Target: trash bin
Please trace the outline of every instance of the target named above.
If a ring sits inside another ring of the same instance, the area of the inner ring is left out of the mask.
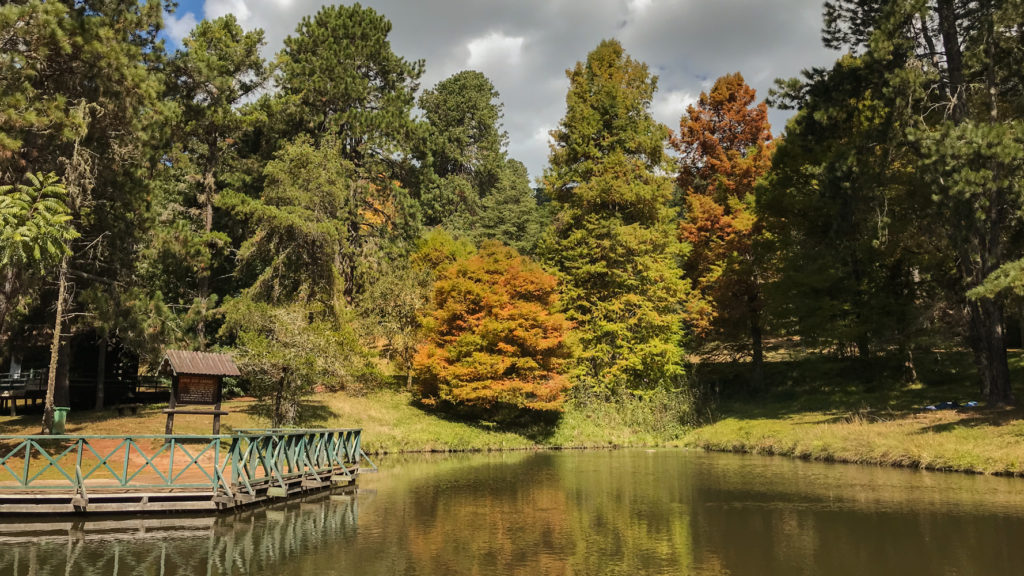
[[[52,430],[52,434],[57,435],[63,435],[65,432],[65,427],[67,415],[70,409],[69,407],[54,407],[54,417]]]

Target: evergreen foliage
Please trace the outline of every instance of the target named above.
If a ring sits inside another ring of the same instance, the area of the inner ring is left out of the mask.
[[[677,262],[685,254],[673,231],[675,219],[671,206],[672,180],[664,171],[667,161],[663,150],[670,131],[652,118],[649,109],[658,82],[645,65],[630,58],[616,40],[606,40],[567,73],[570,81],[566,115],[552,135],[554,142],[544,183],[557,212],[543,251],[546,262],[557,271],[562,282],[562,308],[576,327],[579,346],[574,375],[585,386],[604,392],[678,386],[685,371],[682,347],[684,312],[689,296]]]
[[[164,347],[214,348],[238,352],[262,413],[275,425],[299,422],[303,406],[319,386],[357,388],[380,381],[377,369],[401,373],[418,396],[485,416],[559,411],[571,389],[582,404],[670,406],[666,420],[688,411],[695,395],[686,378],[688,353],[750,348],[758,383],[763,339],[786,337],[804,349],[871,358],[899,353],[911,369],[914,349],[964,345],[973,351],[982,390],[993,405],[1014,402],[1006,358],[1007,309],[1024,300],[1024,91],[1024,3],[940,0],[828,0],[824,5],[824,45],[848,51],[832,65],[781,83],[770,104],[795,111],[781,140],[772,140],[765,105],[738,73],[723,76],[682,115],[677,136],[650,115],[658,79],[615,40],[606,40],[570,70],[565,114],[555,131],[541,190],[533,189],[525,166],[509,156],[500,94],[481,71],[460,71],[419,95],[424,63],[394,53],[389,19],[366,6],[326,6],[302,20],[276,56],[264,61],[262,30],[245,30],[232,15],[199,23],[170,55],[161,36],[163,14],[176,5],[166,0],[18,0],[0,4],[0,356],[24,353],[52,326],[53,392],[67,395],[71,341],[92,340],[99,352],[93,366],[74,366],[75,372],[100,374],[95,406],[102,406],[106,351],[120,347],[151,369]]]
[[[168,294],[179,305],[188,306],[187,316],[193,317],[198,347],[206,346],[206,320],[217,301],[217,293],[210,287],[214,264],[223,264],[217,272],[224,273],[225,254],[231,243],[229,236],[214,227],[214,212],[228,159],[236,153],[236,143],[249,119],[238,111],[239,104],[264,86],[270,72],[259,52],[264,43],[262,30],[244,32],[232,14],[213,20],[200,22],[182,42],[182,49],[177,51],[168,63],[168,96],[181,105],[180,115],[174,123],[174,147],[170,156],[172,178],[176,181],[169,198],[158,208],[171,213],[166,216],[167,225],[158,226],[151,249],[159,260],[166,261],[173,252],[183,257],[176,262],[189,268],[188,273],[176,277],[190,279],[195,283]],[[168,273],[181,273],[179,265]]]
[[[462,71],[441,82],[422,96],[419,103],[424,112],[426,131],[419,154],[424,164],[419,183],[420,201],[425,224],[442,225],[456,233],[471,237],[478,243],[487,240],[497,240],[526,254],[533,254],[547,216],[539,206],[524,165],[506,155],[507,135],[501,127],[502,106],[498,92],[484,74],[476,71]]]

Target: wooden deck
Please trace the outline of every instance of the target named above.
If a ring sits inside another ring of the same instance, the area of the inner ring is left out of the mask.
[[[353,490],[364,463],[375,469],[361,449],[361,431],[353,429],[328,430],[247,430],[228,436],[0,436],[0,514],[49,514],[181,512],[216,512],[296,496],[334,487]]]

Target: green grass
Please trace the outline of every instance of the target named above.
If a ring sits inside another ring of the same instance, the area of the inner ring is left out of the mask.
[[[950,355],[919,367],[919,381],[905,386],[884,370],[871,377],[871,371],[857,372],[855,364],[834,363],[830,366],[807,364],[792,367],[791,381],[766,394],[729,399],[720,403],[712,423],[690,431],[678,444],[708,450],[791,456],[812,460],[894,466],[988,474],[1024,476],[1024,412],[1020,409],[969,409],[929,412],[921,408],[938,402],[979,400],[969,363],[964,355]],[[1024,373],[1021,354],[1012,356],[1013,381],[1019,383]]]
[[[678,407],[658,409],[636,402],[571,406],[557,422],[504,426],[494,423],[465,421],[419,407],[404,391],[383,390],[360,396],[343,393],[320,394],[305,410],[307,427],[356,427],[364,429],[364,448],[371,453],[473,451],[675,445],[709,450],[781,455],[813,460],[1024,476],[1024,410],[921,411],[923,406],[949,400],[961,402],[978,399],[969,362],[965,354],[945,354],[918,359],[919,382],[904,386],[893,368],[819,359],[772,363],[768,368],[769,391],[751,395],[742,391],[743,366],[701,366],[697,373],[703,387],[719,391],[720,400],[704,414],[705,425],[688,428],[678,421]],[[68,427],[69,434],[162,434],[164,427],[163,406],[150,406],[137,416],[119,417],[112,411],[70,413]],[[253,401],[242,399],[225,404],[231,414],[223,419],[222,430],[267,426],[252,414]],[[31,434],[39,432],[39,413],[16,417],[0,417],[0,434]],[[209,434],[210,417],[176,416],[175,432],[185,434]],[[1013,382],[1024,381],[1024,356],[1018,353],[1012,357]]]
[[[306,405],[304,427],[362,428],[364,449],[371,453],[472,451],[533,449],[546,447],[587,448],[664,444],[680,435],[682,428],[673,433],[646,431],[646,423],[611,405],[569,410],[554,424],[534,424],[516,427],[507,427],[492,423],[464,421],[419,408],[405,392],[383,390],[359,396],[338,392],[317,395],[315,404]],[[144,408],[138,415],[120,417],[113,411],[71,411],[66,432],[70,434],[163,434],[166,417],[161,411],[166,405],[154,405]],[[229,433],[235,429],[265,427],[268,423],[254,417],[252,400],[241,399],[227,402],[224,407],[231,413],[222,418],[222,432]],[[41,417],[37,412],[16,417],[0,416],[0,434],[20,435],[39,433]],[[175,434],[210,434],[211,417],[178,415],[175,419]]]

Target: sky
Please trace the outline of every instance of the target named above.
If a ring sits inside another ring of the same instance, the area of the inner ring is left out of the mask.
[[[796,77],[805,68],[829,65],[838,55],[821,46],[821,0],[364,0],[360,2],[387,16],[393,23],[391,41],[394,52],[410,60],[425,59],[426,69],[420,88],[427,88],[461,70],[474,69],[486,73],[502,96],[510,155],[524,162],[534,178],[541,176],[547,163],[549,133],[564,115],[568,81],[564,73],[605,38],[618,38],[632,57],[646,62],[659,79],[659,89],[651,108],[656,119],[676,130],[686,108],[721,75],[739,71],[763,99],[776,78]],[[180,0],[177,12],[166,19],[166,32],[172,43],[186,35],[198,20],[233,13],[245,28],[262,28],[266,35],[265,57],[271,58],[302,17],[313,13],[326,3],[322,0]],[[790,112],[772,110],[770,117],[775,133],[780,133]]]

